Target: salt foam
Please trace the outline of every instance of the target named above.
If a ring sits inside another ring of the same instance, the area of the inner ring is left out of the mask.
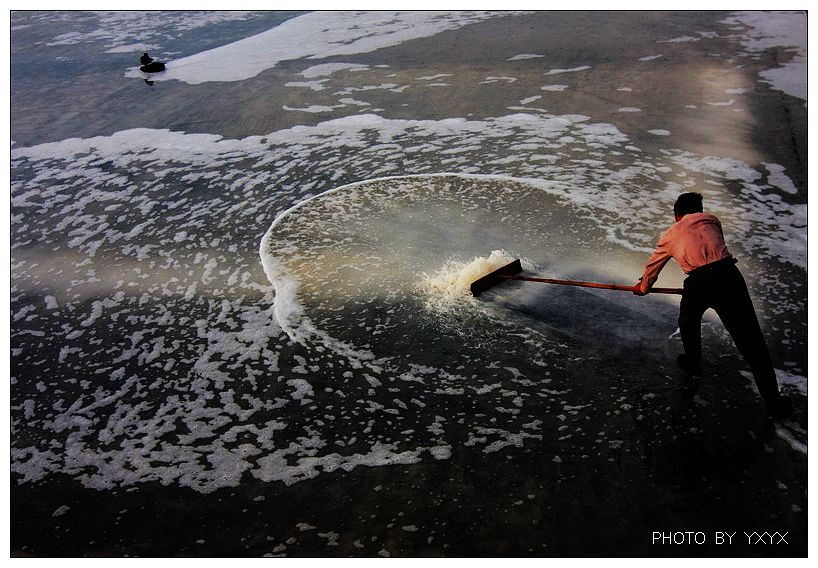
[[[472,282],[513,261],[506,251],[495,250],[487,257],[478,257],[468,262],[448,261],[441,270],[432,275],[424,274],[421,287],[431,303],[437,305],[446,305],[458,302],[462,302],[464,298],[470,297],[470,286]]]
[[[248,79],[276,66],[279,62],[304,58],[319,59],[342,55],[366,53],[412,40],[427,37],[489,19],[514,14],[510,12],[494,12],[484,11],[443,13],[439,12],[389,12],[320,11],[309,13],[290,19],[267,31],[222,46],[168,62],[166,72],[156,80],[173,79],[193,84],[215,81],[238,81]],[[127,71],[126,76],[139,76],[137,68]]]

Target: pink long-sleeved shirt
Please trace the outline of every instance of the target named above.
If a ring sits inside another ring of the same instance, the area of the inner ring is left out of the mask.
[[[655,249],[647,263],[640,283],[641,291],[645,294],[657,279],[660,272],[667,262],[672,258],[676,261],[684,272],[688,273],[695,269],[731,256],[725,244],[721,223],[715,216],[707,213],[695,213],[685,215],[662,234]]]

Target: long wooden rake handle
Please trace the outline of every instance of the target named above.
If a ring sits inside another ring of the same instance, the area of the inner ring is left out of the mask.
[[[504,266],[472,282],[470,288],[472,295],[476,296],[487,289],[506,280],[515,280],[593,288],[634,292],[634,286],[630,286],[602,283],[556,279],[529,277],[517,275],[522,271],[521,261],[517,259]],[[682,288],[650,288],[649,293],[672,294],[682,294]]]
[[[613,290],[633,292],[635,287],[631,286],[603,283],[543,278],[530,277],[511,275],[498,275],[497,278],[508,280],[516,280],[536,282],[551,284]],[[682,288],[663,288],[650,288],[649,293],[672,294],[682,294]]]

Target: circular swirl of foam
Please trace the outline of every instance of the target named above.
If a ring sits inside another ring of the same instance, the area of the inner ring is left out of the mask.
[[[451,174],[376,179],[341,187],[304,201],[278,217],[264,237],[260,251],[266,273],[276,289],[276,315],[282,327],[293,339],[306,344],[317,341],[334,350],[369,350],[381,345],[384,352],[392,352],[395,345],[422,336],[428,339],[443,329],[463,336],[480,337],[482,318],[508,317],[497,312],[509,301],[531,303],[531,296],[545,293],[541,287],[521,287],[517,282],[504,285],[497,302],[475,300],[467,293],[470,282],[515,258],[522,258],[527,271],[548,270],[551,275],[611,277],[627,282],[638,273],[642,255],[611,239],[596,221],[559,194],[565,190],[557,183],[500,177]]]

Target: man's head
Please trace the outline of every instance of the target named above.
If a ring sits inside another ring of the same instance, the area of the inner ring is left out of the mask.
[[[685,215],[693,213],[698,213],[703,211],[703,207],[702,202],[703,198],[701,194],[694,192],[689,192],[680,195],[674,205],[674,214],[677,221]]]

